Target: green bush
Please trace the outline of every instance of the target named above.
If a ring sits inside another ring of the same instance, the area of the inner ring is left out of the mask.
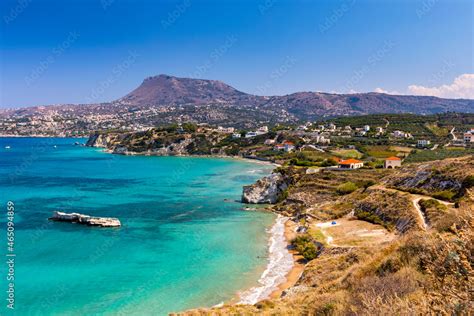
[[[358,219],[366,221],[374,224],[378,224],[383,226],[388,230],[393,230],[394,227],[392,223],[386,222],[379,216],[377,214],[367,211],[360,210],[356,210],[355,215]]]
[[[354,183],[349,181],[339,185],[336,190],[339,194],[343,195],[351,193],[358,189],[358,186]]]
[[[319,243],[315,242],[309,234],[305,234],[297,237],[291,241],[291,243],[295,248],[305,259],[309,261],[314,259],[318,256],[321,251],[322,247]]]
[[[334,159],[330,158],[325,160],[318,165],[321,167],[328,167],[337,165],[337,163]]]
[[[474,187],[474,175],[470,175],[468,176],[464,179],[462,184],[463,188],[469,188]]]
[[[433,194],[432,196],[435,198],[442,200],[450,201],[456,196],[456,192],[455,192],[448,190],[443,190],[445,191],[440,191]]]

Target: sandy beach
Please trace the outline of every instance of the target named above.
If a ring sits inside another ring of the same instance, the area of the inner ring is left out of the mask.
[[[294,263],[293,267],[290,271],[286,276],[286,281],[279,285],[278,289],[271,293],[270,298],[278,298],[281,296],[282,292],[295,285],[304,270],[305,264],[301,263],[302,256],[298,254],[295,250],[289,250],[293,257]],[[290,219],[285,223],[285,237],[288,243],[297,236],[295,231],[297,224]]]

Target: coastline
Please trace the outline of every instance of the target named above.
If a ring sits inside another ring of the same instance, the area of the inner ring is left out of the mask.
[[[280,215],[275,213],[277,216],[275,223],[270,230],[269,245],[270,254],[268,263],[258,282],[261,286],[252,287],[237,294],[237,297],[230,300],[229,304],[254,304],[266,299],[275,298],[279,298],[285,290],[295,285],[299,279],[303,271],[305,266],[301,261],[303,257],[294,250],[289,248],[291,240],[296,237],[296,223],[289,218]],[[147,153],[128,152],[122,153],[114,153],[111,149],[103,148],[103,152],[111,154],[115,154],[127,156],[181,157],[230,159],[250,162],[261,165],[269,165],[275,167],[280,167],[281,165],[273,162],[250,157],[238,156],[216,155],[166,155]],[[218,308],[223,302],[213,306]],[[276,259],[271,256],[276,253]],[[279,259],[284,262],[276,262]],[[275,245],[280,249],[275,249]],[[286,256],[286,260],[281,260]],[[275,270],[280,270],[275,273]],[[278,237],[280,239],[275,241]]]
[[[254,304],[267,299],[276,299],[280,298],[283,292],[297,283],[304,269],[305,265],[302,261],[303,257],[294,250],[288,247],[292,239],[296,237],[296,223],[289,218],[278,215],[274,225],[270,231],[272,234],[270,237],[269,246],[270,250],[269,261],[266,268],[258,282],[262,285],[259,287],[254,287],[247,290],[240,294],[240,300],[233,304]]]
[[[269,298],[274,291],[278,289],[281,284],[286,282],[286,277],[293,268],[294,264],[293,257],[288,250],[286,237],[285,234],[285,224],[289,218],[278,215],[275,221],[275,223],[268,232],[270,236],[268,244],[269,246],[269,252],[267,265],[258,281],[258,285],[238,293],[239,299],[237,304],[252,305],[258,302]]]
[[[102,147],[85,146],[92,148],[102,148],[102,151],[106,153],[125,156],[138,156],[161,157],[181,157],[204,158],[208,158],[229,159],[233,159],[250,162],[258,164],[275,166],[275,168],[281,166],[280,164],[267,160],[263,160],[246,156],[247,157],[241,156],[215,155],[193,155],[189,154],[175,155],[167,155],[148,153],[150,152],[144,153],[132,152],[118,153],[114,153],[112,150]]]
[[[283,292],[296,284],[304,270],[305,266],[302,262],[303,256],[299,255],[294,249],[288,249],[293,258],[293,266],[286,276],[286,281],[282,283],[278,286],[278,289],[274,290],[268,298],[276,299],[280,298]],[[289,247],[292,239],[296,238],[296,231],[297,226],[295,222],[290,219],[288,219],[285,224],[285,238]]]

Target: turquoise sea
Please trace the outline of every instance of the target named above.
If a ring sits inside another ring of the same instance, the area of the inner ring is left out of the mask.
[[[7,201],[13,201],[15,209],[14,273],[15,306],[13,311],[6,308],[8,264],[0,263],[1,297],[0,315],[159,315],[195,307],[210,306],[235,298],[238,292],[255,286],[267,263],[268,251],[268,231],[275,219],[274,215],[261,212],[245,212],[239,202],[242,186],[250,183],[270,172],[272,167],[239,160],[205,158],[121,156],[104,153],[99,149],[74,146],[74,141],[85,143],[85,139],[33,138],[0,138],[0,192],[2,212],[0,216],[2,251],[3,257],[8,253],[6,232],[7,218]],[[119,228],[96,228],[67,223],[51,222],[47,220],[54,210],[120,218],[123,225]]]

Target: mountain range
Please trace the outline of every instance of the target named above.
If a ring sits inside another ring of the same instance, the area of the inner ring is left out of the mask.
[[[124,97],[116,101],[138,106],[151,105],[176,105],[191,104],[195,105],[216,104],[225,104],[237,107],[245,107],[250,106],[264,109],[285,110],[300,119],[337,115],[354,115],[378,113],[404,113],[429,114],[451,111],[462,112],[474,112],[474,100],[460,99],[445,99],[427,96],[417,96],[391,95],[378,93],[333,94],[316,92],[299,92],[281,96],[260,96],[244,93],[220,81],[184,78],[180,78],[166,75],[160,75],[146,78],[140,86]]]
[[[91,130],[104,129],[126,128],[133,125],[137,128],[190,121],[243,128],[251,127],[261,124],[290,124],[330,117],[362,115],[380,113],[401,113],[430,114],[448,112],[457,112],[474,113],[474,99],[446,99],[428,96],[391,95],[379,93],[334,94],[318,92],[298,92],[281,96],[259,96],[240,91],[220,81],[199,79],[183,78],[166,75],[147,77],[137,88],[121,98],[110,102],[95,104],[40,106],[6,110],[0,110],[0,120],[7,122],[15,121],[21,122],[25,133],[49,133],[55,129],[67,130],[72,129],[86,133]],[[43,128],[44,122],[48,122],[48,128]],[[9,122],[3,126],[12,126]]]

